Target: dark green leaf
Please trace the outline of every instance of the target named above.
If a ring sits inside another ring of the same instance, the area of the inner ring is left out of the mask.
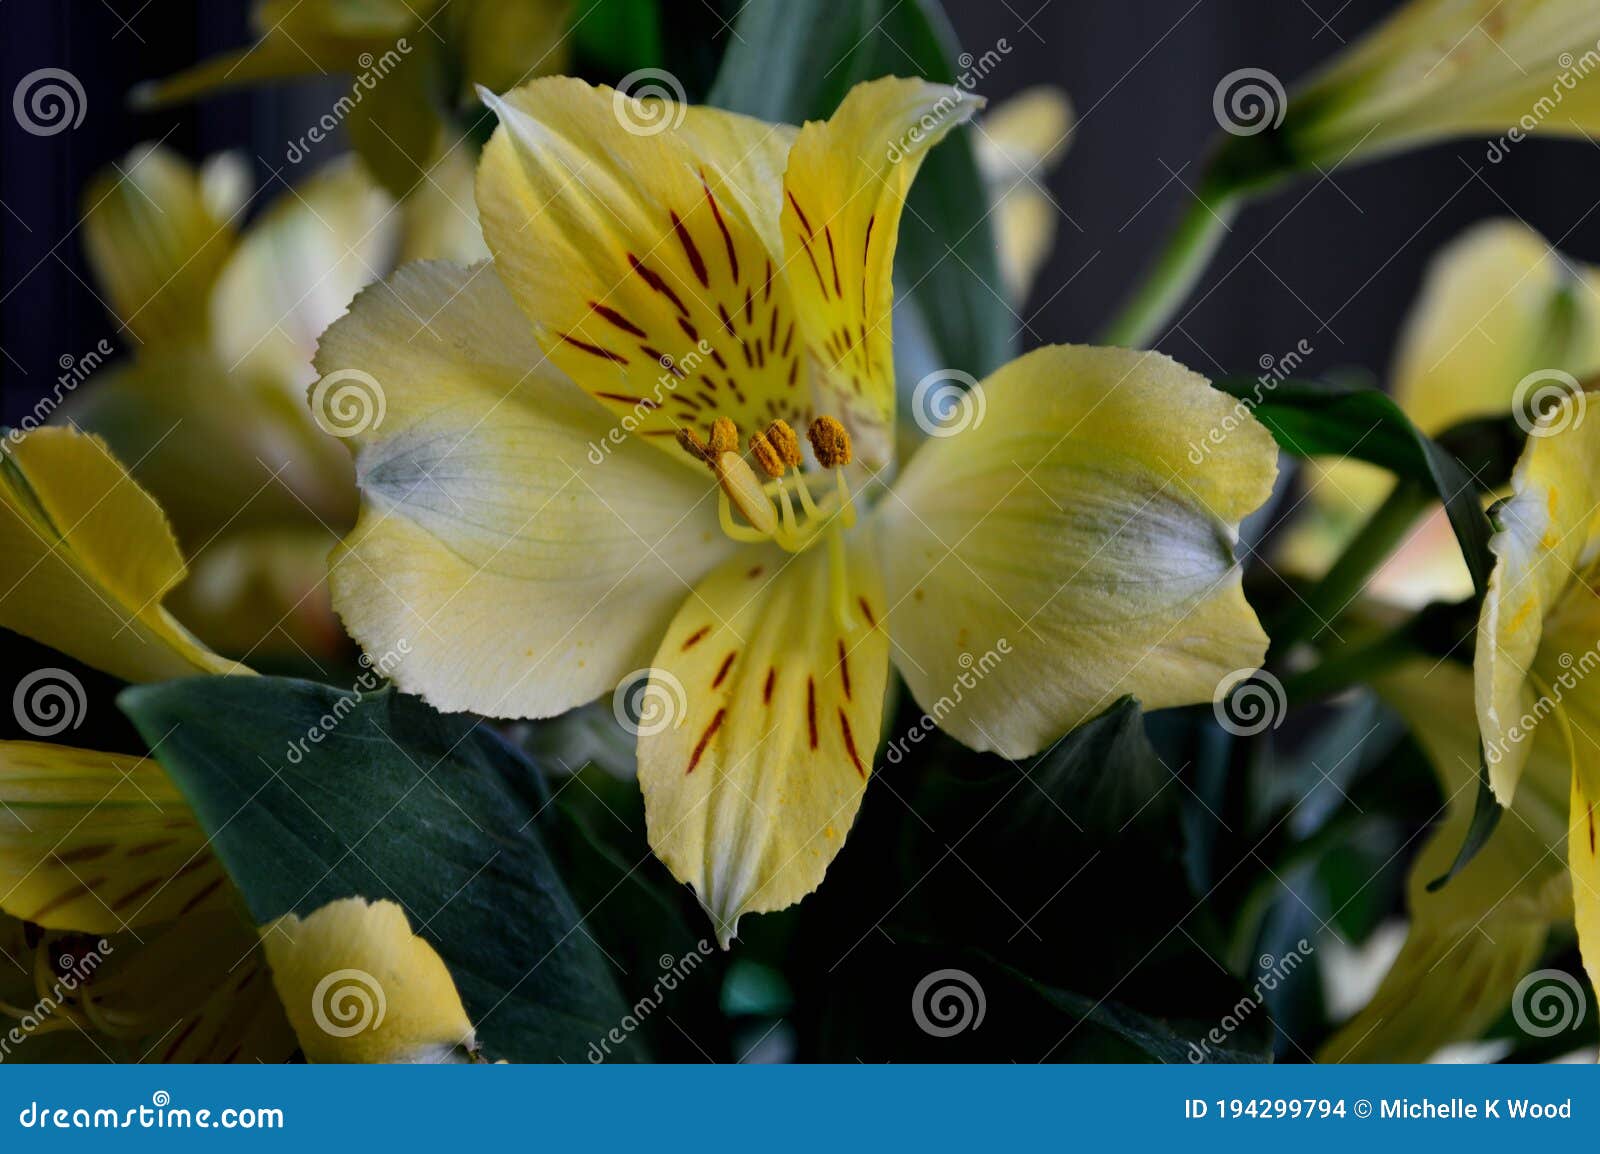
[[[614,79],[640,68],[659,66],[664,56],[660,14],[657,0],[586,0],[571,34],[576,54],[587,69],[599,71]]]
[[[118,700],[189,799],[258,925],[292,912],[303,916],[335,899],[353,896],[397,901],[450,969],[488,1056],[518,1061],[585,1060],[586,1049],[627,1013],[606,960],[583,929],[581,913],[557,873],[535,820],[545,803],[537,770],[486,727],[468,717],[440,715],[419,701],[388,690],[362,696],[303,681],[260,677],[189,679],[129,689]]]
[[[886,75],[919,76],[940,83],[955,83],[958,48],[945,16],[933,0],[750,0],[740,11],[719,75],[708,98],[712,104],[767,120],[794,123],[828,117],[854,83]],[[910,308],[918,315],[908,324],[932,336],[939,368],[962,370],[981,377],[1011,358],[1015,349],[1015,318],[1004,299],[987,194],[979,174],[969,133],[958,131],[929,154],[908,198],[896,252],[897,313]]]
[[[1492,531],[1480,495],[1495,483],[1495,478],[1474,475],[1459,459],[1417,429],[1394,401],[1380,391],[1315,381],[1288,380],[1267,385],[1254,378],[1223,378],[1216,387],[1244,401],[1286,451],[1302,457],[1348,457],[1378,465],[1403,479],[1422,484],[1442,500],[1479,594],[1485,590],[1493,562],[1487,546]]]
[[[1472,422],[1450,430],[1443,438],[1456,452],[1423,434],[1388,396],[1376,390],[1312,381],[1287,380],[1273,384],[1247,378],[1228,378],[1217,382],[1218,387],[1246,403],[1285,450],[1303,457],[1327,456],[1350,457],[1385,467],[1402,479],[1421,484],[1442,501],[1480,598],[1485,593],[1494,562],[1488,544],[1493,531],[1481,497],[1508,477],[1514,441],[1504,430],[1508,422]],[[1480,756],[1479,786],[1474,815],[1465,841],[1449,873],[1429,884],[1431,890],[1443,885],[1466,865],[1488,839],[1501,815],[1489,786],[1486,761]],[[1455,453],[1470,454],[1471,470]]]

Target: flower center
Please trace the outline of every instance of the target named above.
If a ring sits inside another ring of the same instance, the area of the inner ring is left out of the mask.
[[[829,575],[833,613],[841,629],[854,630],[856,623],[849,596],[849,581],[843,533],[856,524],[856,507],[843,470],[853,459],[849,434],[836,419],[825,415],[812,422],[806,433],[819,469],[805,470],[796,435],[786,422],[778,418],[750,438],[749,460],[738,452],[737,427],[726,417],[712,422],[710,442],[703,441],[692,428],[679,428],[677,441],[684,450],[708,465],[719,484],[719,515],[723,531],[733,540],[750,543],[771,542],[791,553],[799,553],[826,539],[829,552]],[[770,479],[759,480],[751,461]],[[734,508],[745,519],[743,524],[734,518]],[[796,498],[802,508],[800,517],[795,512]]]
[[[724,533],[740,542],[772,542],[789,552],[798,553],[856,523],[855,505],[843,472],[852,457],[849,435],[835,418],[824,416],[811,423],[807,434],[820,469],[805,470],[796,435],[787,423],[778,419],[750,437],[748,457],[739,453],[736,428],[726,417],[712,423],[709,443],[691,428],[680,428],[677,439],[685,451],[708,465],[719,484],[719,514]],[[764,481],[757,476],[757,467],[768,478]]]

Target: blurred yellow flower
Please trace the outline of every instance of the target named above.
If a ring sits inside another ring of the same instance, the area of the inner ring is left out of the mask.
[[[471,166],[460,151],[434,170],[425,190],[398,207],[348,158],[325,166],[301,186],[287,189],[243,229],[247,179],[230,157],[215,158],[197,170],[164,148],[145,145],[95,178],[84,196],[84,243],[105,300],[134,346],[132,358],[97,371],[72,395],[64,415],[102,435],[167,511],[194,570],[194,587],[177,590],[170,605],[215,647],[279,662],[321,661],[340,653],[343,643],[322,585],[325,553],[354,516],[355,494],[347,455],[302,403],[317,338],[363,284],[391,269],[398,259],[440,256],[472,260],[484,253],[471,192]]]
[[[1491,785],[1500,804],[1510,807],[1527,789],[1536,741],[1556,742],[1568,758],[1570,785],[1566,840],[1579,942],[1592,984],[1600,974],[1600,826],[1595,810],[1600,798],[1600,548],[1600,421],[1586,418],[1591,394],[1566,395],[1540,418],[1514,471],[1510,496],[1496,508],[1497,531],[1489,544],[1496,561],[1478,621],[1474,667],[1476,713]]]
[[[258,40],[249,48],[207,60],[178,75],[136,88],[133,99],[144,106],[168,104],[225,88],[285,78],[347,73],[354,78],[349,90],[309,132],[318,142],[342,126],[375,178],[397,199],[425,186],[426,175],[443,157],[459,151],[465,134],[454,127],[451,112],[475,98],[475,85],[502,91],[537,75],[559,72],[565,67],[574,0],[256,0],[250,15]],[[303,140],[289,149],[292,161],[309,146]]]
[[[1600,130],[1600,8],[1591,0],[1410,0],[1291,95],[1281,133],[1294,163],[1325,166],[1373,156],[1434,139],[1466,135],[1497,137],[1497,149],[1533,133],[1582,137]]]
[[[1416,659],[1382,675],[1374,684],[1383,700],[1400,713],[1430,759],[1445,800],[1443,815],[1410,868],[1406,888],[1410,927],[1403,946],[1371,1000],[1323,1044],[1316,1059],[1326,1062],[1423,1062],[1445,1045],[1476,1040],[1505,1014],[1520,979],[1538,964],[1553,929],[1567,925],[1572,917],[1571,885],[1561,857],[1566,833],[1568,757],[1559,735],[1549,730],[1533,741],[1525,785],[1485,846],[1447,885],[1430,893],[1428,884],[1449,870],[1470,826],[1477,793],[1479,752],[1474,727],[1460,723],[1473,701],[1473,673],[1459,663]]]
[[[1027,298],[1038,273],[1054,246],[1060,211],[1044,184],[1065,153],[1073,126],[1074,112],[1065,92],[1053,87],[1039,85],[998,104],[978,121],[974,141],[978,164],[991,200],[1001,271],[1012,306],[1019,309]]]
[[[1526,420],[1532,408],[1565,382],[1580,382],[1600,372],[1600,270],[1564,256],[1530,228],[1514,221],[1498,220],[1476,225],[1437,254],[1404,326],[1391,375],[1392,396],[1425,434],[1436,435],[1461,421],[1521,412]],[[1281,554],[1290,568],[1320,574],[1386,495],[1393,479],[1378,467],[1347,461],[1308,463],[1305,474],[1310,495],[1305,516],[1290,531]],[[1433,600],[1458,600],[1472,594],[1471,578],[1442,508],[1421,523],[1371,580],[1366,592],[1389,603],[1416,608]]]

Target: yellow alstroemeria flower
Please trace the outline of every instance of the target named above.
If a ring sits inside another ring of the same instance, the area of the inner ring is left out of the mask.
[[[1595,808],[1600,799],[1600,676],[1600,546],[1600,422],[1584,419],[1591,394],[1566,396],[1535,428],[1513,474],[1511,496],[1497,508],[1498,529],[1490,544],[1496,563],[1479,617],[1474,664],[1476,710],[1492,788],[1502,806],[1520,796],[1535,737],[1560,736],[1571,764],[1567,848],[1579,940],[1592,983],[1600,974],[1600,865]]]
[[[1412,865],[1406,885],[1410,925],[1406,940],[1371,1001],[1323,1044],[1319,1062],[1423,1062],[1446,1045],[1474,1041],[1506,1014],[1520,980],[1539,963],[1553,928],[1571,923],[1571,888],[1564,860],[1568,758],[1560,736],[1550,729],[1536,737],[1522,788],[1486,845],[1447,885],[1430,893],[1428,884],[1448,871],[1467,833],[1476,800],[1479,750],[1473,729],[1459,722],[1473,698],[1472,672],[1454,663],[1417,659],[1387,673],[1374,685],[1386,703],[1400,713],[1430,759],[1445,799],[1443,816]]]
[[[209,59],[178,75],[134,90],[140,105],[162,105],[237,86],[287,78],[349,73],[355,81],[328,115],[347,130],[353,144],[380,183],[397,198],[426,187],[428,171],[444,156],[458,151],[461,136],[449,117],[454,106],[472,101],[477,84],[499,91],[566,66],[574,0],[256,0],[250,15],[258,39],[250,48]]]
[[[14,943],[7,955],[31,974],[32,998],[0,987],[0,1009],[35,1032],[76,1029],[85,1041],[80,1057],[159,1057],[171,1061],[287,1059],[297,1046],[255,947],[256,931],[243,917],[239,898],[182,796],[155,760],[32,742],[0,742],[0,935]],[[168,614],[161,601],[184,576],[183,561],[160,508],[95,438],[69,429],[43,428],[0,444],[0,623],[122,679],[144,681],[213,673],[251,673],[209,651]],[[298,1029],[299,976],[347,957],[366,959],[372,972],[403,973],[388,991],[400,1008],[387,1035],[300,1034],[299,1044],[311,1057],[345,1053],[345,1060],[414,1060],[441,1055],[440,1023],[457,1024],[460,999],[440,995],[437,969],[392,924],[375,916],[343,924],[339,948],[313,936],[303,942],[274,922],[267,951],[296,978],[273,977]],[[21,708],[49,720],[27,697]],[[56,1007],[41,1017],[36,1008],[46,998]],[[95,965],[84,970],[85,949],[94,952]]]
[[[1066,150],[1075,118],[1072,106],[1064,91],[1051,86],[1036,86],[997,105],[977,122],[976,159],[992,204],[1001,273],[1013,307],[1020,307],[1028,296],[1039,271],[1054,246],[1060,211],[1043,184]]]
[[[338,654],[342,642],[321,582],[326,552],[354,518],[355,494],[348,458],[330,432],[338,422],[307,412],[303,403],[316,338],[361,287],[405,257],[444,255],[469,260],[484,252],[471,194],[471,169],[463,155],[437,170],[426,195],[397,208],[352,162],[336,162],[278,198],[244,231],[234,227],[245,206],[239,175],[225,157],[195,169],[162,147],[142,147],[95,179],[85,193],[84,244],[107,302],[135,347],[132,359],[101,368],[66,398],[65,415],[104,436],[171,514],[177,535],[194,560],[194,585],[176,595],[172,608],[213,645],[265,659]]]
[[[0,999],[0,1023],[15,1018],[27,1034],[77,1031],[86,1060],[187,1062],[286,1061],[299,1049],[311,1061],[432,1062],[464,1057],[474,1046],[474,1034],[448,971],[430,945],[412,934],[404,912],[391,902],[336,901],[303,919],[281,918],[258,932],[183,797],[154,760],[27,742],[0,742],[0,912],[25,929],[6,954],[31,975],[31,990]],[[361,997],[379,1000],[383,1009],[363,1016]],[[26,1042],[12,1058],[27,1059]]]
[[[921,80],[885,79],[856,86],[830,119],[795,130],[701,107],[640,109],[626,97],[570,79],[548,79],[493,100],[502,123],[484,153],[477,190],[493,266],[412,265],[360,297],[318,348],[321,372],[358,367],[384,384],[389,419],[353,439],[363,512],[332,564],[335,604],[351,633],[371,651],[410,644],[394,679],[441,710],[547,718],[611,692],[644,666],[666,711],[641,727],[637,753],[651,846],[677,877],[694,888],[726,945],[744,914],[785,908],[818,886],[860,807],[879,741],[891,655],[928,716],[975,749],[1027,757],[1125,693],[1153,708],[1209,699],[1223,674],[1259,664],[1267,641],[1243,596],[1233,549],[1238,521],[1268,497],[1277,455],[1267,431],[1248,420],[1199,467],[1184,446],[1234,411],[1202,378],[1159,354],[1078,347],[1042,348],[993,374],[969,399],[970,428],[940,428],[890,486],[892,255],[904,196],[923,154],[977,103]]]
[[[1600,373],[1600,269],[1566,258],[1537,233],[1516,221],[1496,220],[1474,226],[1443,249],[1430,264],[1422,290],[1405,323],[1391,374],[1392,396],[1423,432],[1436,436],[1459,422],[1520,412],[1525,419],[1554,392]],[[1309,513],[1292,529],[1283,549],[1287,564],[1302,571],[1321,572],[1380,503],[1394,481],[1377,467],[1349,460],[1308,466]],[[1459,600],[1472,594],[1472,582],[1442,507],[1431,514],[1372,578],[1367,592],[1392,604],[1416,608],[1433,600]]]
[[[1588,0],[1410,0],[1292,94],[1282,131],[1290,155],[1300,164],[1330,165],[1373,156],[1434,139],[1473,134],[1500,138],[1494,146],[1502,150],[1524,136],[1537,133],[1582,137],[1600,130],[1600,90],[1588,80],[1600,67],[1600,10]]]

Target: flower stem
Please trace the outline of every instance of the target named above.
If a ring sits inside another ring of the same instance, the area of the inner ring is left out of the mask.
[[[1271,631],[1270,659],[1284,655],[1296,642],[1314,638],[1347,608],[1433,499],[1420,485],[1404,481],[1398,484],[1351,541],[1310,594],[1289,608]]]
[[[1135,291],[1102,331],[1101,339],[1108,344],[1139,349],[1149,344],[1193,289],[1227,232],[1244,200],[1235,193],[1221,189],[1207,192],[1203,191],[1189,207],[1155,263]]]
[[[1391,668],[1405,658],[1420,652],[1410,634],[1410,622],[1365,643],[1355,644],[1335,650],[1315,666],[1284,679],[1283,683],[1286,700],[1292,707],[1329,697],[1355,685],[1370,682],[1373,676]]]

